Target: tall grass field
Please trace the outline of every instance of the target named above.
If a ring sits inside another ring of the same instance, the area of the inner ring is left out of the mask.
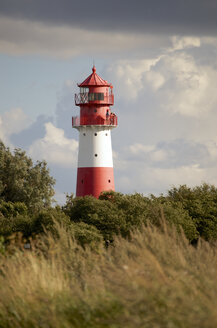
[[[31,250],[23,250],[21,244],[19,250],[13,250],[13,244],[8,255],[1,255],[0,288],[0,327],[9,328],[27,328],[31,327],[54,328],[96,328],[100,327],[123,328],[151,327],[186,328],[217,328],[217,246],[200,240],[196,246],[191,246],[183,234],[177,234],[176,230],[165,226],[159,228],[148,226],[132,233],[130,241],[116,236],[115,243],[106,248],[100,244],[94,249],[80,247],[61,225],[57,226],[58,233],[55,238],[49,232],[33,243]]]

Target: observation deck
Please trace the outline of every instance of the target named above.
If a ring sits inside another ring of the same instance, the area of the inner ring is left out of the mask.
[[[106,95],[103,93],[92,93],[88,92],[90,93],[79,93],[75,94],[75,104],[76,106],[93,105],[97,104],[100,105],[113,105],[114,103],[114,95],[112,94]]]
[[[109,116],[110,117],[105,119],[100,116],[95,117],[95,118],[88,116],[84,116],[82,117],[78,116],[72,117],[72,127],[77,128],[75,127],[86,126],[92,126],[90,125],[99,126],[109,126],[116,127],[118,123],[117,117],[114,113]]]

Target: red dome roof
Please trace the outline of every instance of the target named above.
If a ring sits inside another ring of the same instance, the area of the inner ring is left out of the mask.
[[[112,84],[110,84],[105,80],[104,80],[96,73],[96,69],[94,65],[92,69],[92,74],[87,77],[81,84],[78,84],[79,87],[97,86],[109,86]]]

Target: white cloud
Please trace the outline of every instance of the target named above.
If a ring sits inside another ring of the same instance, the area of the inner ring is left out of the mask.
[[[45,124],[46,132],[44,137],[35,141],[30,147],[28,151],[29,155],[35,159],[44,159],[50,164],[54,164],[58,165],[63,168],[66,167],[75,167],[77,162],[77,156],[78,142],[73,139],[69,139],[64,136],[64,130],[57,128],[50,122]]]
[[[26,115],[21,108],[14,108],[4,113],[0,116],[0,139],[8,145],[12,145],[10,141],[10,135],[14,133],[18,133],[29,126],[31,122],[31,121]]]
[[[153,145],[146,145],[139,143],[130,145],[118,153],[118,158],[119,162],[125,162],[124,166],[116,166],[116,157],[114,162],[115,168],[118,172],[118,178],[116,183],[122,192],[131,192],[135,191],[145,193],[159,193],[167,190],[173,186],[178,186],[182,184],[186,184],[190,186],[200,185],[203,181],[213,184],[217,183],[217,172],[216,168],[217,162],[217,143],[211,141],[203,144],[190,140],[175,140],[171,142],[163,142]]]
[[[138,155],[142,153],[147,153],[151,152],[155,150],[155,145],[146,145],[138,143],[136,143],[134,144],[129,146],[129,149],[132,154],[134,154]]]
[[[171,50],[168,51],[181,50],[187,48],[189,48],[200,47],[201,43],[201,39],[197,37],[188,36],[184,37],[176,36],[175,36],[171,37],[171,38],[173,46]]]
[[[116,82],[118,86],[119,96],[126,100],[134,101],[138,96],[141,91],[144,90],[145,85],[144,80],[147,77],[151,86],[156,90],[164,83],[164,78],[160,73],[156,72],[151,72],[152,67],[154,67],[159,60],[160,60],[161,56],[155,58],[138,60],[120,60],[108,67],[107,73],[111,75],[115,76]]]
[[[216,91],[217,77],[217,61],[212,65],[199,64],[192,54],[188,53],[186,49],[190,46],[199,47],[200,43],[198,38],[186,38],[178,39],[174,37],[179,45],[172,49],[169,48],[154,58],[139,60],[119,61],[109,67],[108,72],[115,77],[116,83],[118,85],[119,97],[122,101],[126,101],[137,102],[139,105],[148,99],[155,102],[159,108],[163,109],[171,114],[178,114],[188,117],[203,118],[216,109],[217,105],[217,95]],[[181,50],[176,52],[177,47]]]
[[[207,143],[200,143],[192,140],[188,140],[184,139],[180,139],[169,141],[160,142],[154,145],[145,145],[137,143],[131,145],[125,149],[125,152],[122,152],[122,157],[127,157],[134,161],[142,161],[144,165],[148,166],[167,167],[175,167],[198,164],[202,167],[207,166],[209,163],[217,158],[217,147],[216,143],[211,142]]]
[[[126,193],[131,192],[140,192],[145,194],[152,193],[156,194],[159,193],[164,192],[169,189],[173,186],[178,186],[184,184],[191,186],[199,185],[204,181],[208,183],[217,184],[217,172],[212,169],[207,171],[207,168],[202,168],[197,164],[183,166],[170,168],[164,168],[148,166],[139,164],[135,162],[130,168],[129,166],[126,175],[126,171],[120,172],[117,178],[116,185],[118,185],[119,190]]]
[[[154,151],[151,155],[151,160],[154,162],[161,162],[167,160],[167,154],[165,150],[161,149]]]
[[[158,64],[157,68],[165,78],[165,84],[161,91],[160,96],[163,107],[172,113],[178,113],[185,116],[199,117],[201,115],[205,115],[216,108],[217,102],[217,96],[214,85],[217,82],[216,69],[204,66],[198,66],[192,56],[184,53],[176,53],[164,56]]]
[[[120,171],[127,170],[128,168],[128,164],[127,160],[120,156],[120,152],[117,152],[113,150],[113,157],[114,165],[117,170],[122,170]]]
[[[146,161],[159,162],[166,161],[167,157],[167,153],[166,150],[157,148],[157,145],[145,145],[137,143],[135,144],[131,145],[130,144],[128,153],[132,155],[130,156],[135,156],[135,159],[138,159],[142,157],[143,161],[146,157]]]
[[[152,89],[156,92],[157,90],[163,86],[166,80],[164,76],[159,72],[158,72],[151,70],[145,74],[145,79]]]
[[[186,183],[191,186],[198,184],[200,184],[206,177],[206,170],[201,168],[200,168],[198,164],[194,164],[194,165],[183,166],[176,168],[164,169],[166,168],[155,168],[151,170],[152,172],[152,176],[153,180],[152,180],[155,186],[160,185],[165,187],[162,189],[165,189],[167,185],[168,187],[174,185],[186,184]]]
[[[154,193],[156,194],[169,189],[173,186],[178,186],[183,184],[187,184],[189,186],[193,186],[198,185],[205,181],[209,183],[217,183],[217,174],[213,175],[205,169],[200,167],[196,164],[192,165],[175,168],[161,168],[141,166],[138,165],[133,167],[132,170],[128,169],[127,175],[122,173],[119,174],[116,183],[121,191],[126,193],[129,192],[140,192],[145,194]]]
[[[207,148],[209,152],[210,157],[215,160],[217,160],[217,142],[213,141],[208,141],[206,144]]]

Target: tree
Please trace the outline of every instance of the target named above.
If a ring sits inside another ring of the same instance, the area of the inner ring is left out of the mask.
[[[69,196],[67,200],[66,204],[63,208],[64,212],[69,216],[71,221],[75,223],[82,222],[93,226],[98,229],[103,236],[105,241],[112,241],[114,234],[123,234],[126,226],[126,222],[123,213],[117,211],[116,205],[104,200],[100,200],[95,198],[91,196],[80,197],[74,198]]]
[[[45,161],[37,161],[35,165],[30,157],[28,157],[25,152],[20,149],[15,149],[13,153],[0,142],[0,200],[8,202],[23,202],[31,213],[34,213],[43,208],[48,208],[51,204],[52,196],[54,195],[54,191],[53,187],[56,181],[49,175],[49,170]]]
[[[194,223],[200,236],[207,240],[217,240],[217,189],[214,185],[210,185],[205,183],[200,186],[190,188],[185,185],[183,185],[178,188],[172,188],[170,191],[169,189],[167,198],[176,204],[181,202],[184,209],[188,212]]]

